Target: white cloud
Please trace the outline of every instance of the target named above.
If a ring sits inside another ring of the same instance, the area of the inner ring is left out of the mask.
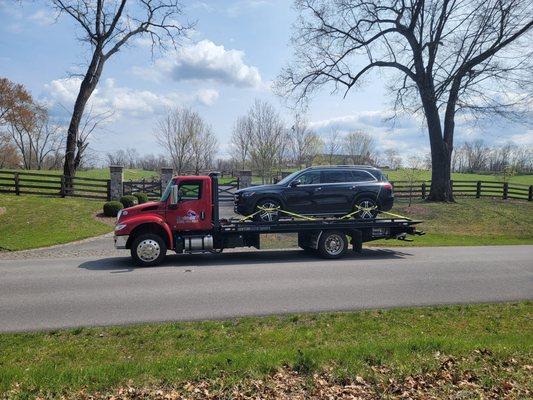
[[[178,105],[193,104],[212,105],[218,98],[218,91],[211,89],[200,89],[193,93],[187,94],[176,91],[164,94],[159,94],[149,91],[117,86],[113,79],[107,79],[99,85],[90,98],[88,106],[96,113],[113,111],[113,118],[117,119],[123,116],[142,118],[149,118],[162,113],[167,109]],[[55,112],[62,113],[64,106],[70,111],[74,102],[81,83],[81,78],[66,78],[54,80],[45,86],[45,92],[41,99]]]
[[[56,20],[56,15],[49,10],[41,9],[35,12],[28,17],[30,21],[32,21],[42,26],[47,26],[53,24]]]
[[[261,77],[257,68],[246,64],[244,60],[245,53],[239,50],[227,49],[222,45],[217,45],[208,39],[185,46],[175,52],[171,52],[164,58],[157,60],[154,66],[150,68],[133,68],[134,73],[150,79],[162,80],[163,77],[169,77],[174,80],[179,81],[208,80],[240,87],[259,87],[261,83]]]

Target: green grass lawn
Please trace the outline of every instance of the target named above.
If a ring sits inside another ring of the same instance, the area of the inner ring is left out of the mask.
[[[229,397],[232,385],[255,378],[263,379],[283,367],[307,376],[328,369],[336,382],[345,382],[358,376],[375,386],[376,397],[380,397],[380,390],[386,390],[390,381],[442,371],[449,373],[451,381],[468,371],[477,385],[489,388],[507,383],[531,390],[531,361],[533,346],[533,302],[522,303],[434,307],[245,318],[222,321],[175,323],[99,328],[82,328],[39,333],[0,334],[0,393],[15,389],[9,394],[16,399],[43,395],[56,398],[83,389],[85,393],[109,390],[123,385],[134,386],[176,387],[187,381],[212,381]],[[464,386],[463,398],[474,398]]]
[[[417,228],[426,232],[425,236],[416,236],[412,242],[393,240],[383,240],[367,243],[366,246],[456,246],[489,245],[533,244],[533,202],[484,198],[479,199],[462,197],[456,197],[456,203],[428,203],[420,200],[414,201],[410,208],[406,200],[396,201],[392,212],[409,218],[424,221]],[[267,235],[262,240],[261,244],[263,248],[282,248],[297,247],[297,236],[292,234]],[[383,213],[382,218],[389,217]]]
[[[50,197],[27,195],[17,196],[0,194],[0,206],[6,210],[0,216],[0,251],[18,250],[41,247],[73,241],[102,234],[111,231],[111,227],[94,219],[93,214],[101,211],[103,202],[83,199]]]

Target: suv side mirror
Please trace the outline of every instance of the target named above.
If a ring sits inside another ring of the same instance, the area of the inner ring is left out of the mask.
[[[180,199],[178,188],[178,186],[177,185],[173,185],[171,188],[170,197],[170,205],[172,206],[176,206],[178,203]]]
[[[297,179],[292,181],[291,180],[290,187],[296,187],[300,185],[301,184],[301,180]]]

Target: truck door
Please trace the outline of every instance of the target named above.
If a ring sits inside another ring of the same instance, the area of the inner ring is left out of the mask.
[[[195,177],[178,178],[178,191],[180,195],[180,199],[176,207],[167,207],[167,222],[171,225],[173,230],[182,231],[196,231],[209,230],[212,228],[211,185],[209,178]]]

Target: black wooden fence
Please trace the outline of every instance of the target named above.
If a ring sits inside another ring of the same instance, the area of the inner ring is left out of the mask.
[[[479,198],[484,197],[499,197],[503,199],[515,199],[533,201],[533,185],[491,181],[477,181],[453,180],[452,185],[454,196],[467,196]],[[396,181],[392,182],[394,189],[395,197],[400,198],[420,198],[425,199],[429,193],[431,181]]]
[[[9,193],[17,195],[27,194],[48,195],[66,197],[78,197],[102,200],[106,200],[110,199],[110,180],[90,178],[76,177],[72,178],[72,187],[68,187],[64,175],[59,175],[20,171],[16,171],[0,170],[0,193]]]

